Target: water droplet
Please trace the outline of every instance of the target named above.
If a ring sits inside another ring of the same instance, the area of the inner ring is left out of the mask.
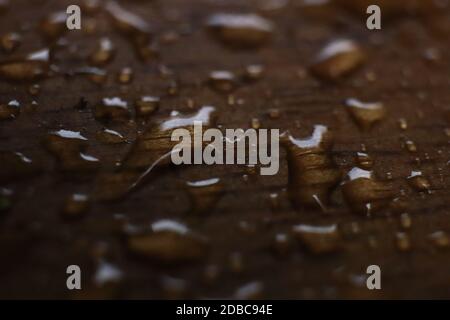
[[[204,278],[205,282],[209,284],[213,284],[218,278],[220,273],[220,269],[217,265],[211,264],[213,265],[207,265],[204,271]]]
[[[67,16],[66,12],[60,11],[62,12],[56,12],[49,15],[42,20],[40,24],[40,29],[44,36],[49,40],[53,41],[61,36],[68,30],[66,24]]]
[[[445,248],[449,247],[450,243],[449,237],[448,236],[445,232],[441,231],[436,231],[429,235],[429,238],[430,240],[436,247],[441,248]]]
[[[271,108],[270,110],[269,108],[268,114],[269,118],[274,119],[278,119],[280,117],[281,113],[279,109],[277,108]]]
[[[172,150],[172,149],[178,142],[170,139],[173,130],[180,128],[187,128],[193,136],[193,129],[194,121],[198,121],[202,122],[203,128],[211,126],[215,120],[215,108],[210,106],[204,106],[199,111],[194,114],[185,116],[177,114],[161,120],[157,120],[152,124],[148,126],[149,129],[144,132],[136,141],[130,153],[127,157],[125,163],[125,167],[132,168],[147,168],[152,165],[157,161],[162,161],[162,157]],[[169,159],[165,159],[164,163],[168,163]]]
[[[162,279],[161,284],[163,292],[165,299],[171,299],[169,300],[177,299],[181,299],[185,298],[188,286],[186,281],[182,279],[164,276]]]
[[[169,164],[171,151],[180,142],[176,141],[171,141],[171,135],[174,129],[183,128],[188,129],[193,139],[194,131],[194,121],[198,121],[202,122],[204,128],[209,128],[215,122],[214,107],[208,106],[204,106],[195,114],[186,116],[178,115],[173,115],[167,118],[156,120],[148,125],[148,129],[137,138],[130,151],[127,155],[118,171],[104,174],[98,177],[96,185],[96,194],[98,198],[105,200],[110,200],[122,197],[145,181],[153,173],[155,169]]]
[[[245,267],[244,258],[241,252],[232,252],[229,257],[229,262],[230,270],[234,273],[241,273],[244,271]]]
[[[248,65],[247,67],[246,65],[245,71],[243,76],[244,80],[249,81],[256,81],[260,79],[264,76],[265,69],[264,66],[260,65]]]
[[[397,232],[396,235],[396,241],[397,249],[400,251],[405,252],[410,250],[411,248],[410,238],[409,238],[408,234],[407,234],[403,232]]]
[[[347,180],[343,184],[343,194],[346,201],[353,211],[357,213],[361,213],[369,215],[384,207],[394,196],[392,188],[387,182],[378,180],[375,179],[372,171],[364,170],[355,166],[347,175]]]
[[[160,98],[159,97],[151,96],[141,96],[135,103],[135,107],[136,113],[138,117],[143,117],[145,118],[149,116],[159,109],[160,102]]]
[[[8,80],[19,81],[29,81],[38,79],[43,77],[47,75],[49,70],[49,66],[50,56],[48,49],[44,49],[39,51],[32,53],[24,57],[15,58],[5,61],[0,62],[0,77]]]
[[[191,212],[197,214],[210,214],[216,204],[223,194],[223,186],[219,178],[212,178],[212,179],[189,182],[186,183],[187,189],[188,194],[191,202]]]
[[[9,189],[4,188],[0,188],[0,213],[3,213],[11,209],[12,205],[12,201],[13,191]]]
[[[277,193],[271,193],[269,196],[270,205],[273,211],[279,209],[280,205],[280,195]]]
[[[151,27],[144,19],[137,15],[131,12],[126,10],[120,6],[117,2],[109,1],[106,7],[107,12],[109,13],[117,29],[127,35],[135,37],[146,37],[151,35]]]
[[[181,262],[195,261],[206,257],[208,245],[205,239],[193,233],[184,225],[174,221],[168,220],[161,220],[152,224],[152,231],[140,234],[134,234],[128,237],[128,248],[136,255],[163,263],[174,264]]]
[[[287,254],[290,250],[292,246],[291,241],[291,240],[288,234],[284,233],[277,233],[274,238],[273,243],[273,247],[275,251],[275,253],[281,256],[283,256]]]
[[[405,146],[408,151],[412,153],[413,153],[417,152],[417,148],[414,142],[415,141],[410,140],[406,140],[408,141],[405,141]]]
[[[127,40],[131,42],[138,56],[145,61],[158,55],[158,51],[151,39],[152,39],[152,29],[148,23],[141,17],[121,7],[115,2],[112,1],[107,3],[106,9],[112,19],[114,24],[119,31],[126,36]]]
[[[102,102],[95,107],[95,118],[98,120],[121,120],[121,121],[129,119],[130,113],[128,107],[128,103],[122,99],[118,97],[114,97],[108,98],[102,98]]]
[[[133,78],[133,72],[131,68],[127,67],[124,67],[120,72],[118,76],[118,82],[122,84],[130,84]]]
[[[366,170],[370,170],[373,166],[373,161],[371,157],[366,153],[362,152],[358,152],[356,156],[356,160],[357,166],[361,168]]]
[[[317,254],[324,254],[336,252],[340,248],[341,242],[341,237],[337,225],[317,226],[301,224],[293,227],[293,232],[296,237],[300,240],[302,244],[310,253]]]
[[[107,284],[120,282],[122,278],[122,274],[123,274],[121,270],[115,266],[102,260],[101,260],[98,265],[96,272],[94,276],[94,281],[95,285],[101,287]]]
[[[88,195],[76,193],[69,196],[66,200],[63,209],[62,214],[64,219],[77,219],[82,217],[86,213],[89,208],[90,203]]]
[[[28,90],[29,94],[33,96],[37,96],[40,92],[40,88],[41,89],[39,84],[34,84],[30,86],[29,86]]]
[[[20,178],[27,178],[40,171],[40,166],[32,161],[30,158],[19,152],[9,152],[5,151],[0,153],[0,182],[11,181],[16,180]]]
[[[87,139],[78,132],[66,130],[60,130],[49,133],[44,141],[44,144],[48,151],[54,155],[60,161],[62,170],[67,171],[76,171],[95,170],[99,168],[99,160],[83,153],[84,149],[87,148]]]
[[[366,58],[364,51],[357,43],[351,40],[337,40],[328,44],[319,54],[311,69],[312,73],[321,79],[335,81],[350,74],[363,64]]]
[[[0,45],[4,52],[9,53],[13,52],[15,50],[20,46],[22,41],[22,37],[17,33],[13,32],[11,32],[4,35],[0,38]]]
[[[400,215],[400,224],[403,229],[410,229],[412,224],[412,220],[409,214],[408,213],[404,213]]]
[[[430,191],[431,187],[431,183],[430,182],[427,178],[423,176],[422,172],[418,171],[412,171],[408,179],[409,184],[418,191]]]
[[[256,130],[260,128],[261,127],[261,123],[259,119],[257,118],[252,118],[251,123],[251,127]]]
[[[96,66],[103,66],[111,62],[115,55],[115,50],[114,46],[112,42],[109,38],[101,38],[94,52],[90,55],[89,59],[90,63]]]
[[[227,93],[232,91],[235,87],[236,83],[234,74],[228,71],[214,71],[210,73],[209,78],[209,82],[212,88],[217,91],[220,92]]]
[[[362,102],[356,99],[346,99],[346,105],[347,109],[360,128],[364,130],[368,130],[377,122],[381,121],[385,117],[386,113],[385,108],[383,104],[379,102],[369,103]]]
[[[97,140],[103,143],[108,144],[118,144],[123,143],[126,141],[124,137],[119,133],[116,131],[105,128],[96,133],[96,136]]]
[[[296,139],[289,135],[282,138],[282,142],[287,148],[288,167],[289,173],[288,186],[289,196],[295,207],[310,206],[322,208],[329,202],[329,194],[339,181],[341,175],[339,171],[336,167],[329,153],[333,144],[333,138],[331,133],[326,126],[316,125],[312,136],[304,140]]]
[[[240,300],[261,299],[264,287],[262,283],[258,281],[254,281],[242,286],[236,290],[236,291],[233,296],[236,299]]]
[[[17,100],[13,100],[5,104],[0,104],[0,120],[15,119],[20,113],[20,104]]]
[[[273,31],[273,24],[268,20],[255,14],[215,14],[208,19],[207,24],[208,28],[214,36],[225,44],[237,48],[252,48],[259,47],[266,43],[271,38]]]
[[[404,118],[400,118],[398,121],[400,129],[403,130],[407,130],[408,126],[407,120]]]

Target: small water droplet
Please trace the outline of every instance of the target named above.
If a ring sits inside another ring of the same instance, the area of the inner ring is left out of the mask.
[[[184,225],[171,220],[161,220],[152,224],[152,231],[139,234],[133,234],[128,237],[128,247],[131,252],[141,257],[150,259],[159,262],[167,264],[174,264],[182,262],[196,261],[205,257],[207,253],[207,243],[205,239],[193,233]]]
[[[403,229],[410,229],[412,224],[412,220],[409,214],[408,213],[404,213],[400,215],[400,224]]]
[[[431,187],[431,183],[430,182],[427,178],[423,176],[422,172],[418,171],[412,171],[408,179],[409,184],[418,191],[430,191]]]
[[[130,112],[128,108],[128,103],[122,99],[118,97],[107,97],[102,99],[102,102],[95,107],[95,118],[98,120],[119,120],[121,121],[128,120],[130,116]]]
[[[20,103],[16,100],[12,100],[6,104],[0,104],[0,120],[2,120],[15,119],[20,113]]]
[[[243,76],[244,80],[249,81],[256,81],[260,79],[264,76],[265,69],[264,66],[260,65],[248,65],[247,67],[246,65],[245,71]]]
[[[255,14],[228,14],[222,13],[210,16],[207,22],[207,26],[208,28],[214,36],[225,44],[237,48],[254,48],[259,47],[266,43],[271,38],[274,28],[272,23],[268,20]]]
[[[12,201],[13,191],[9,189],[5,188],[0,188],[0,213],[3,213],[11,209],[12,207]]]
[[[288,234],[284,233],[277,233],[274,238],[273,241],[273,247],[277,255],[284,256],[289,252],[292,246],[291,241],[291,240]]]
[[[230,270],[234,273],[241,273],[244,271],[245,267],[244,258],[241,252],[232,252],[229,257],[229,264]]]
[[[279,109],[277,108],[271,108],[270,110],[269,108],[268,114],[269,118],[274,119],[278,119],[280,117],[281,113]]]
[[[4,52],[9,53],[13,52],[14,51],[20,46],[22,42],[22,38],[19,33],[11,32],[10,33],[4,34],[0,39],[0,45]]]
[[[412,153],[413,153],[417,152],[417,148],[414,142],[415,141],[410,140],[406,140],[408,141],[405,141],[405,146],[408,151]]]
[[[78,219],[82,217],[86,213],[89,208],[90,203],[88,195],[76,193],[69,196],[66,200],[62,212],[63,218],[72,220],[73,219]]]
[[[108,144],[117,144],[124,143],[126,140],[119,132],[105,128],[102,128],[104,129],[97,131],[96,136],[97,140],[103,143]]]
[[[341,40],[337,40],[330,43],[321,51],[311,68],[312,73],[321,79],[335,81],[341,79],[341,78],[350,74],[363,64],[366,58],[366,56],[362,48],[354,41],[345,39]]]
[[[445,248],[449,247],[450,243],[449,237],[448,237],[447,233],[446,233],[442,231],[436,231],[429,235],[429,238],[432,243],[438,248]]]
[[[260,128],[261,127],[261,123],[259,119],[257,118],[252,118],[251,123],[251,127],[256,130]]]
[[[398,121],[400,129],[403,130],[407,130],[408,128],[408,123],[406,119],[404,118],[400,118]]]
[[[240,300],[261,299],[264,287],[262,283],[258,281],[254,281],[242,286],[236,290],[236,291],[233,296],[236,299]]]
[[[119,72],[118,77],[118,82],[122,84],[130,84],[133,78],[133,72],[131,68],[127,67],[125,67]]]
[[[190,212],[197,214],[210,214],[216,204],[223,194],[223,186],[219,178],[213,178],[211,179],[188,182],[186,183],[187,189],[188,194],[191,202],[191,207]]]
[[[380,121],[385,117],[386,113],[385,107],[382,103],[378,102],[367,103],[356,99],[347,99],[345,103],[348,110],[353,118],[361,129],[365,130],[369,130],[374,124]]]
[[[405,252],[410,250],[411,248],[411,244],[409,236],[406,233],[402,232],[397,232],[395,236],[396,237],[396,241],[397,249],[402,252]]]
[[[373,166],[373,161],[371,157],[366,153],[362,152],[358,152],[356,156],[356,160],[357,166],[361,168],[366,170],[370,170]]]
[[[60,12],[56,12],[52,13],[43,19],[40,24],[40,29],[42,33],[48,40],[53,41],[61,36],[68,30],[66,24],[67,16],[66,12],[62,11]]]
[[[340,233],[336,225],[317,226],[311,225],[300,224],[293,227],[293,232],[295,236],[299,239],[304,247],[311,253],[321,255],[319,254],[324,254],[336,252],[340,248],[341,242],[341,238]]]
[[[212,88],[217,91],[219,92],[226,93],[231,92],[235,87],[236,83],[234,74],[228,71],[214,71],[210,73],[209,78],[209,82]]]
[[[94,52],[90,55],[89,59],[90,63],[96,66],[103,66],[111,62],[115,55],[115,50],[114,46],[112,42],[109,38],[101,38]]]
[[[119,283],[122,279],[123,273],[120,269],[112,264],[107,262],[103,260],[101,260],[98,264],[96,272],[94,276],[94,282],[96,286],[101,287],[111,283],[115,284]]]
[[[27,178],[40,171],[40,166],[31,160],[33,159],[26,156],[20,152],[9,152],[5,151],[0,153],[0,182],[10,181],[17,180],[20,178]]]
[[[160,98],[159,97],[151,96],[143,96],[136,100],[135,105],[136,112],[137,116],[145,118],[149,116],[159,109],[160,102]]]

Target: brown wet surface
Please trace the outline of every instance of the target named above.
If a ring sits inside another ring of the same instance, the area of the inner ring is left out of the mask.
[[[448,1],[332,1],[233,0],[227,1],[122,1],[120,6],[108,1],[13,1],[4,9],[0,0],[0,262],[0,298],[223,298],[450,298],[449,196],[450,124],[450,11]],[[259,176],[259,168],[236,165],[172,166],[164,155],[171,150],[170,133],[179,126],[192,131],[192,122],[199,119],[210,128],[276,128],[287,133],[281,138],[280,171],[276,176]],[[83,5],[82,31],[67,31],[59,13],[75,2]],[[371,3],[383,4],[383,31],[368,31],[365,26],[364,8]],[[66,267],[74,263],[82,268],[82,290],[75,294],[66,289]],[[365,286],[366,268],[375,263],[382,269],[382,290],[369,291]]]

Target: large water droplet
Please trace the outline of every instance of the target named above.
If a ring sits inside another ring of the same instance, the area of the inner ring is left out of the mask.
[[[100,176],[97,182],[96,194],[100,198],[107,200],[121,197],[142,183],[153,172],[155,168],[170,164],[170,155],[173,148],[180,142],[176,141],[171,141],[172,132],[176,129],[183,128],[188,130],[192,141],[194,136],[194,121],[198,121],[202,123],[204,131],[215,123],[215,108],[210,106],[204,106],[196,114],[185,116],[177,114],[163,119],[156,120],[148,125],[148,129],[137,138],[130,151],[125,158],[121,167],[118,171],[104,174]]]
[[[326,205],[329,201],[329,194],[339,181],[341,175],[339,171],[336,167],[329,153],[333,144],[333,138],[331,133],[326,126],[316,125],[312,136],[304,140],[296,139],[291,136],[284,136],[282,142],[287,148],[287,152],[289,176],[288,189],[290,198],[292,202],[296,207],[311,206],[322,208],[324,211]]]

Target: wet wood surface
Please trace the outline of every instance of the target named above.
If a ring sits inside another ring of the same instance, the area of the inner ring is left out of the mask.
[[[83,7],[83,30],[66,32],[51,44],[51,76],[29,82],[19,82],[4,78],[0,82],[0,105],[16,99],[21,105],[21,113],[14,119],[0,120],[0,150],[2,154],[19,152],[32,160],[38,169],[27,171],[3,161],[0,165],[0,184],[4,209],[0,214],[0,298],[220,298],[224,297],[267,298],[450,298],[450,247],[446,238],[450,230],[449,201],[450,117],[450,10],[448,6],[436,10],[417,8],[406,10],[388,7],[380,31],[368,31],[365,25],[366,16],[358,7],[358,1],[350,1],[345,5],[302,6],[302,1],[214,1],[157,0],[153,1],[121,1],[122,6],[147,21],[159,54],[144,62],[138,58],[127,34],[119,32],[103,9],[88,11]],[[251,128],[252,119],[258,119],[261,127],[289,131],[293,137],[304,139],[312,134],[315,125],[324,125],[333,133],[334,143],[327,155],[342,178],[332,189],[326,208],[297,205],[289,195],[289,171],[286,148],[280,150],[280,172],[274,176],[261,176],[257,170],[241,165],[166,166],[158,169],[138,189],[116,201],[98,201],[94,195],[100,174],[113,171],[117,163],[126,158],[138,136],[153,124],[135,117],[134,102],[141,96],[160,97],[160,106],[150,119],[164,118],[174,111],[189,115],[204,106],[215,106],[219,128]],[[53,12],[64,10],[72,1],[14,1],[0,17],[0,33],[18,32],[22,37],[21,45],[12,54],[2,52],[0,63],[50,46],[39,28],[40,21]],[[393,193],[388,204],[370,215],[352,210],[342,193],[346,174],[357,165],[355,158],[358,152],[366,152],[373,161],[373,173],[378,181],[388,184]],[[270,39],[257,48],[232,48],[207,30],[204,23],[212,14],[223,13],[256,13],[274,23]],[[365,62],[348,75],[331,82],[317,77],[309,71],[320,51],[332,40],[351,39],[365,50]],[[85,153],[101,160],[98,170],[63,171],[60,162],[44,145],[49,133],[61,129],[79,132],[88,139]],[[130,228],[145,229],[162,219],[180,222],[203,240],[201,249],[192,238],[161,240],[162,251],[175,257],[169,261],[147,251],[149,244],[129,237]],[[103,69],[107,71],[107,81],[99,85],[74,71],[85,66],[101,37],[109,37],[116,49],[114,57]],[[387,115],[367,130],[361,130],[344,103],[349,98],[383,103]],[[205,212],[197,212],[186,182],[220,178],[221,194]],[[95,109],[104,97],[119,97],[128,103],[132,120],[106,122],[95,119]],[[62,212],[68,197],[75,193],[87,194],[91,199],[89,207],[81,216],[69,220]],[[236,74],[236,88],[228,93],[218,92],[208,83],[213,70],[225,70]],[[308,241],[295,229],[297,225],[318,226],[336,226],[336,235],[323,235]],[[66,267],[74,264],[82,268],[82,290],[75,293],[66,289]],[[366,286],[366,267],[379,264],[382,272],[382,290],[368,290]],[[120,132],[128,142],[112,145],[99,141],[97,132],[105,127]],[[120,276],[100,285],[97,277],[103,262],[120,271]],[[264,75],[254,81],[240,80],[248,65],[264,66]],[[419,170],[431,186],[421,189],[407,178]],[[125,67],[132,68],[133,80],[127,84],[118,83],[117,74]],[[36,83],[41,87],[37,95],[30,94],[30,86]],[[37,101],[36,110],[27,110],[32,101]],[[268,116],[274,108],[280,117]],[[327,250],[319,250],[328,242],[332,242]]]

